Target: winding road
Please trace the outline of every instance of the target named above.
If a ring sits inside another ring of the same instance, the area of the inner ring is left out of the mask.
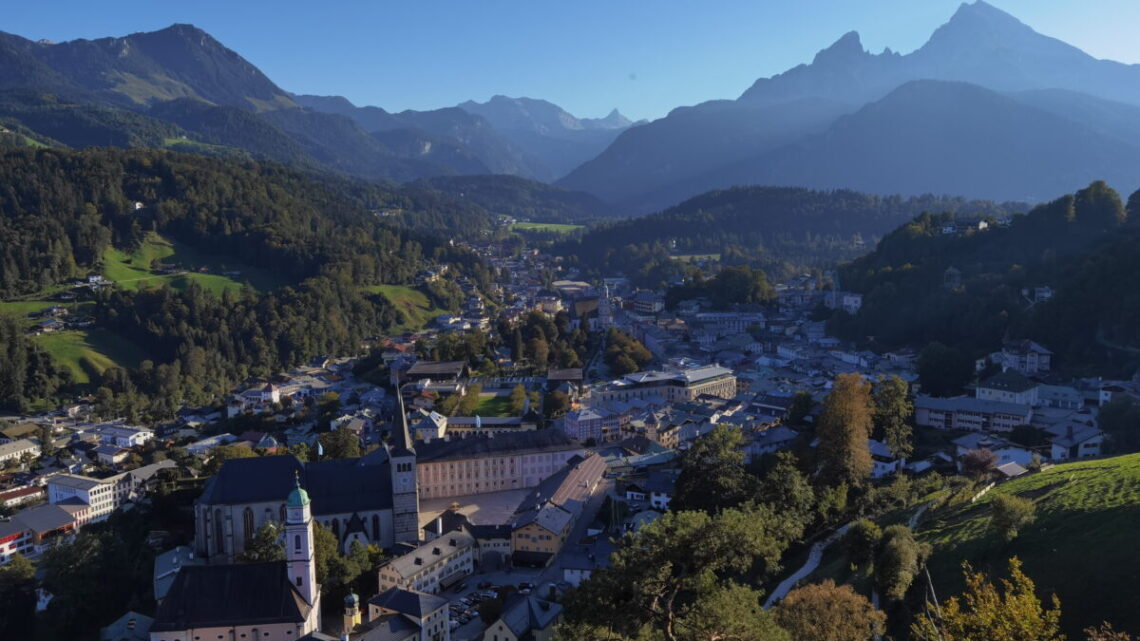
[[[802,567],[779,584],[770,595],[763,605],[765,609],[770,608],[787,594],[796,584],[814,571],[819,566],[825,549],[844,536],[853,523],[848,523],[843,526],[824,539],[813,544],[807,561]]]
[[[781,582],[772,592],[764,604],[764,609],[769,609],[785,596],[799,582],[808,576],[820,565],[824,551],[831,545],[843,537],[854,522],[851,522],[843,526],[821,541],[814,543],[809,553],[808,559],[801,568]],[[925,512],[930,506],[932,502],[926,502],[918,508],[908,521],[908,527],[913,530]]]

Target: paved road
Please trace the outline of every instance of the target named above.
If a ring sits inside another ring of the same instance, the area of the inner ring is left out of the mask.
[[[805,578],[819,566],[824,552],[829,546],[844,536],[852,524],[848,523],[834,532],[825,539],[817,542],[811,548],[807,562],[798,570],[779,584],[766,601],[763,607],[770,608],[787,594],[797,583]]]

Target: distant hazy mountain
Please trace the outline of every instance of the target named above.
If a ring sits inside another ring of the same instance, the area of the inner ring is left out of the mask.
[[[579,119],[553,103],[529,98],[513,98],[497,95],[484,103],[469,101],[457,105],[460,109],[482,117],[504,136],[536,157],[553,172],[554,177],[561,177],[582,163],[593,158],[608,146],[620,133],[634,124],[615,109],[603,119]]]
[[[971,84],[927,80],[906,83],[882,99],[836,121],[826,132],[723,172],[724,178],[736,182],[752,179],[761,183],[826,188],[840,186],[876,193],[906,193],[965,194],[978,198],[1040,202],[1056,195],[1057,189],[1102,179],[1115,184],[1140,185],[1140,147],[1114,134],[1103,133],[1079,121],[1032,106],[1005,95]]]
[[[514,144],[483,118],[458,108],[392,113],[375,106],[358,107],[345,98],[338,96],[297,95],[293,98],[300,104],[317,111],[342,115],[349,117],[379,140],[392,142],[418,159],[450,165],[453,170],[439,173],[493,173],[517,175],[544,180],[554,179],[552,173],[540,160]],[[467,159],[452,166],[449,159]],[[475,160],[480,167],[472,167],[469,160]]]
[[[501,214],[528,221],[558,223],[577,223],[613,216],[614,212],[603,202],[591,194],[572,191],[515,176],[501,175],[461,175],[457,176],[441,176],[417,181],[414,185],[423,185],[451,196],[460,201],[474,204],[494,214]]]
[[[796,178],[796,184],[870,189],[887,181],[901,193],[921,193],[932,185],[957,185],[956,193],[1002,198],[1045,198],[1087,184],[1089,171],[1096,171],[1135,142],[1128,106],[1140,104],[1140,66],[1098,60],[1058,40],[1040,34],[1004,12],[980,1],[962,5],[948,23],[938,29],[924,46],[911,54],[865,52],[856,32],[846,34],[807,64],[755,82],[738,100],[710,102],[675,110],[661,120],[622,133],[609,148],[565,177],[559,184],[591,192],[632,211],[650,211],[704,190],[737,184]],[[1023,156],[1024,167],[992,167],[993,175],[977,176],[976,165],[929,162],[901,167],[904,177],[865,176],[878,170],[868,159],[916,156],[922,152],[873,116],[889,111],[903,122],[915,121],[919,140],[943,145],[933,153],[956,158],[986,155],[980,149],[1005,149],[1034,140],[1066,141],[1074,149],[1104,143],[1091,158],[1076,156],[1046,158]],[[891,94],[905,84],[919,80],[956,81],[1010,94],[1013,101],[1051,114],[1050,120],[1031,114],[1026,122],[1010,122],[1010,129],[990,125],[1008,116],[1013,104],[959,88],[915,87],[900,95]],[[797,162],[809,162],[810,149],[827,148],[835,156],[817,159],[826,164],[810,181],[798,174]],[[945,116],[947,128],[983,123],[989,138],[980,142],[977,136],[936,136]],[[1114,169],[1137,177],[1120,185],[1140,184],[1136,161],[1128,161]],[[1054,184],[1030,180],[1034,163],[1041,162]],[[884,106],[854,116],[855,112],[882,99]],[[854,131],[862,125],[882,125],[886,130]],[[1048,125],[1052,130],[1030,130],[1029,123]],[[947,173],[937,176],[924,174],[920,168]],[[966,102],[932,104],[928,100]],[[1099,137],[1080,141],[1092,131]],[[987,143],[979,149],[968,146],[977,142]],[[918,124],[918,113],[929,119]]]

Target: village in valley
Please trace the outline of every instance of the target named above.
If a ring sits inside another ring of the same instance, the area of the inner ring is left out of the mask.
[[[857,313],[862,296],[833,289],[830,274],[804,275],[776,285],[776,300],[714,311],[707,298],[686,299],[667,311],[663,291],[637,290],[622,276],[583,282],[555,256],[489,244],[470,246],[503,277],[486,293],[462,277],[463,309],[434,319],[424,331],[374,339],[356,355],[335,355],[247,384],[214,406],[180,409],[177,421],[135,426],[118,417],[97,416],[89,398],[48,413],[10,418],[3,423],[0,447],[0,564],[18,555],[33,559],[113,515],[153,509],[178,494],[189,532],[151,531],[145,543],[153,550],[154,613],[124,612],[104,638],[173,641],[207,638],[345,638],[361,641],[547,639],[561,612],[560,596],[606,563],[616,539],[657,519],[670,508],[682,454],[719,425],[738,432],[745,465],[780,452],[816,447],[807,435],[838,375],[858,373],[872,381],[896,376],[907,384],[913,404],[913,444],[867,440],[875,480],[898,474],[957,473],[974,464],[997,483],[1068,460],[1100,457],[1105,435],[1097,426],[1098,409],[1118,395],[1139,395],[1135,381],[1056,379],[1048,346],[1010,338],[976,366],[978,378],[967,395],[940,399],[922,391],[914,352],[855,351],[829,334],[814,312],[822,307]],[[464,359],[433,359],[433,345],[459,336],[513,328],[530,320],[589,335],[588,359],[580,363],[538,362],[499,340],[489,367]],[[315,530],[330,532],[339,556],[374,554],[351,588],[342,585],[335,604],[316,579]],[[633,372],[613,373],[606,345],[618,336],[650,354]],[[258,598],[248,603],[224,598],[231,586],[257,586]],[[259,556],[265,538],[284,542],[284,558]],[[447,277],[442,265],[421,275],[421,283]],[[39,609],[55,596],[41,587]],[[1030,444],[1020,435],[1031,428],[1039,437]]]

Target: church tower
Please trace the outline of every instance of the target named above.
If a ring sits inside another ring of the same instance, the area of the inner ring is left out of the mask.
[[[392,479],[394,540],[398,543],[403,542],[417,543],[419,538],[419,508],[416,466],[416,454],[408,426],[402,395],[398,393],[398,416],[394,418],[390,444],[390,467]]]
[[[287,573],[290,582],[302,596],[315,610],[319,611],[320,588],[316,580],[316,569],[312,520],[310,502],[307,492],[300,487],[299,473],[295,478],[295,487],[288,496],[286,504],[285,546]]]

